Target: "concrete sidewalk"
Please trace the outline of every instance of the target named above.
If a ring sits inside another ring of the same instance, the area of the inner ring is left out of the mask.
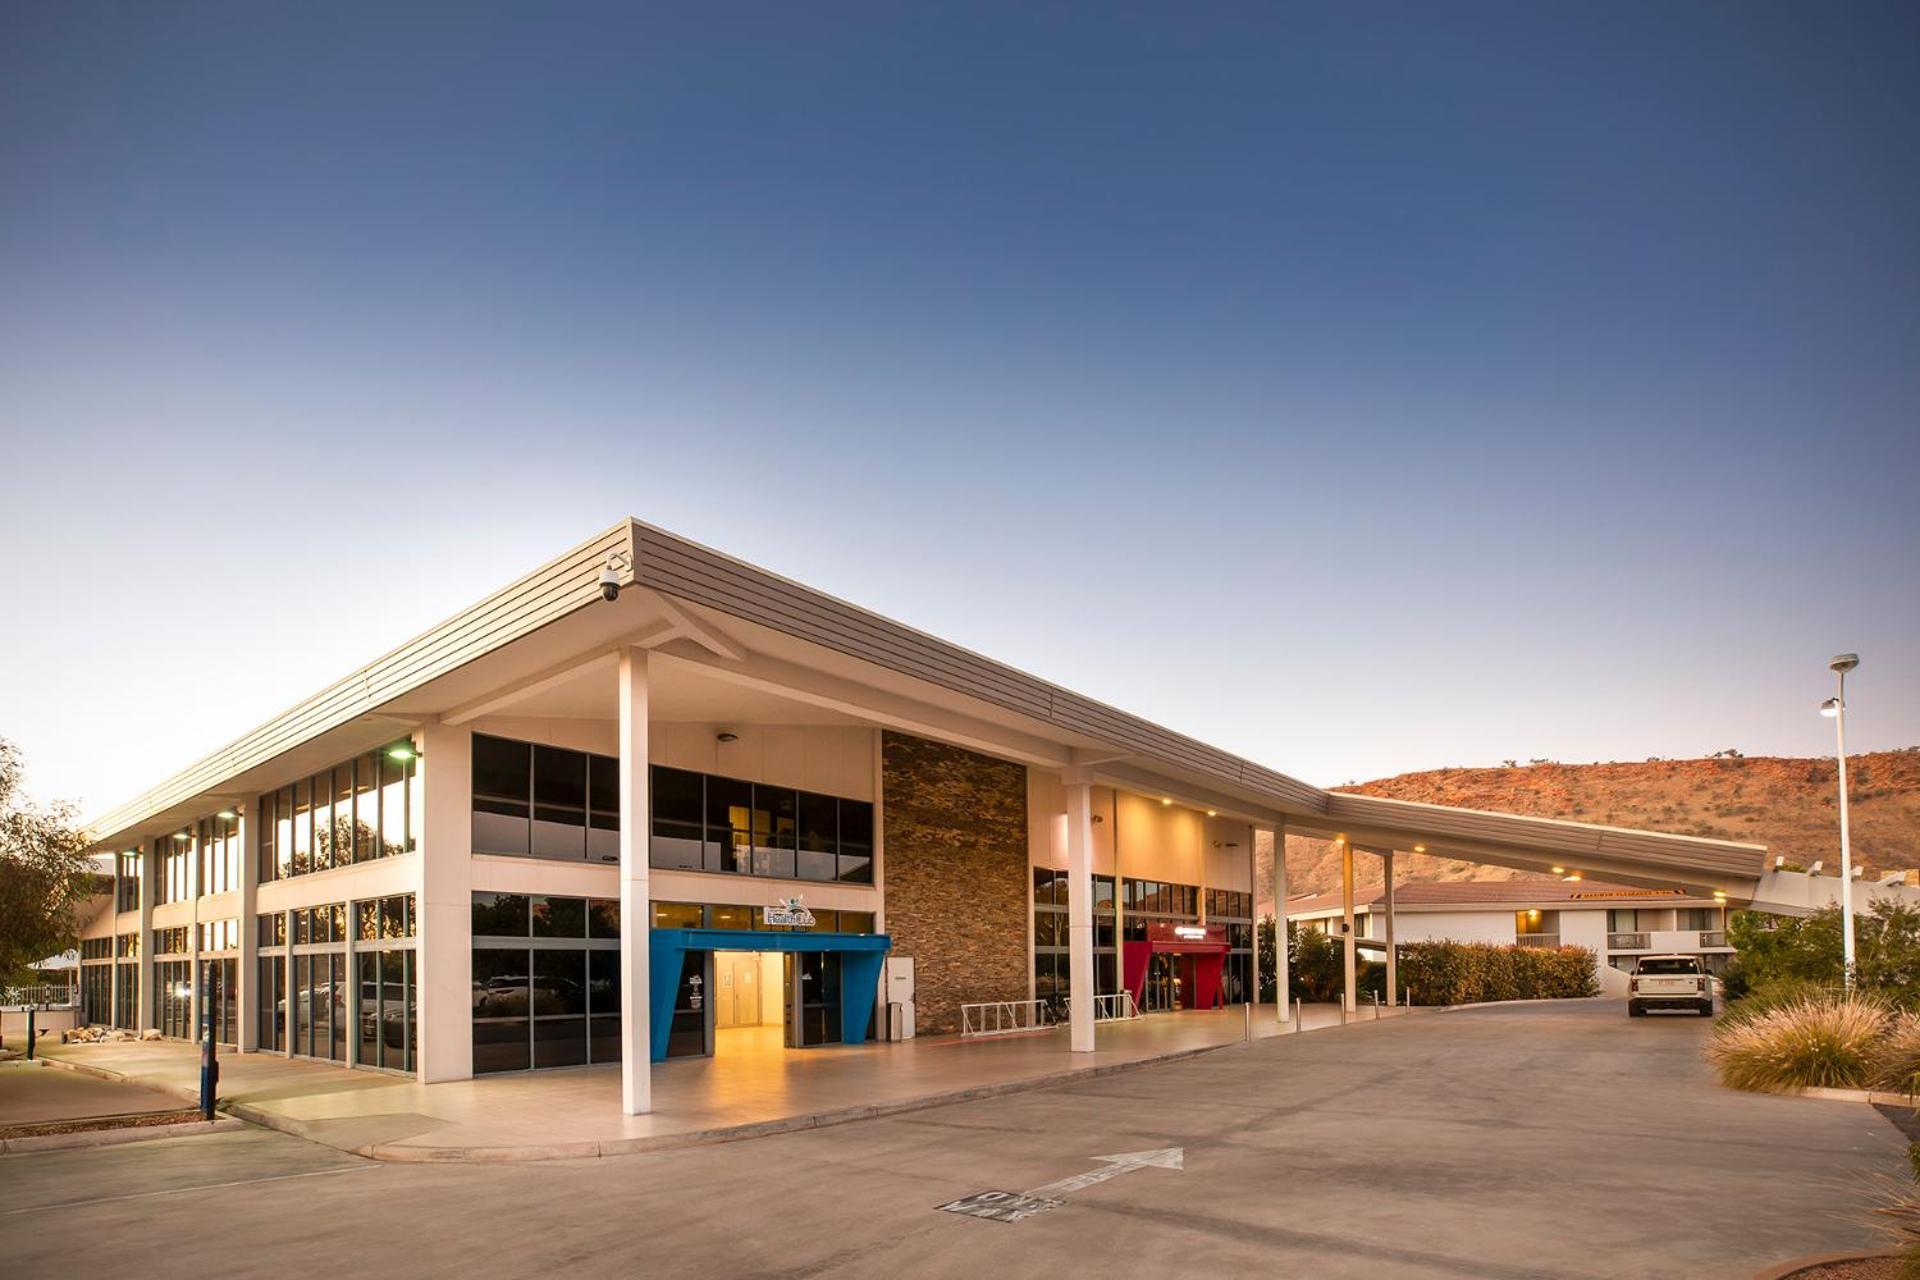
[[[667,1149],[810,1128],[1032,1089],[1202,1054],[1243,1042],[1247,1024],[1243,1010],[1154,1015],[1131,1022],[1101,1024],[1095,1053],[1069,1054],[1064,1030],[973,1041],[947,1037],[791,1051],[753,1046],[654,1066],[652,1113],[632,1118],[620,1115],[617,1065],[512,1074],[425,1086],[407,1078],[261,1054],[229,1054],[222,1057],[222,1104],[232,1115],[358,1154],[389,1161],[502,1161],[577,1158]],[[137,1042],[61,1046],[47,1051],[51,1060],[188,1098],[197,1090],[198,1055],[189,1043]],[[1300,1022],[1307,1031],[1336,1027],[1343,1023],[1336,1006],[1308,1006]],[[1253,1018],[1255,1039],[1284,1035],[1268,1005]],[[1354,1024],[1356,1030],[1376,1020],[1370,1008]],[[1405,1012],[1380,1010],[1381,1019]]]
[[[184,1103],[175,1093],[125,1081],[110,1081],[73,1072],[47,1068],[36,1062],[19,1062],[0,1065],[0,1130],[20,1126],[180,1111]]]

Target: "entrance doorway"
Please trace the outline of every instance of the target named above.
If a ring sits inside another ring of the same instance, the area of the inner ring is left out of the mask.
[[[653,1061],[726,1052],[765,1051],[864,1041],[871,1037],[880,965],[891,943],[886,936],[804,930],[653,929],[649,937]]]
[[[784,1021],[781,1000],[783,981],[780,954],[768,952],[715,952],[715,1024],[719,1030],[781,1025]]]

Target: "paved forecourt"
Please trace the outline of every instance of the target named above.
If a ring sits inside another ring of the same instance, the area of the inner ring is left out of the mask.
[[[221,1098],[237,1115],[338,1148],[389,1160],[540,1159],[619,1154],[827,1123],[1089,1075],[1240,1043],[1249,1028],[1258,1037],[1293,1034],[1275,1024],[1270,1004],[1247,1020],[1244,1008],[1162,1015],[1101,1025],[1094,1054],[1068,1054],[1063,1030],[966,1041],[945,1037],[788,1051],[774,1047],[660,1064],[655,1069],[655,1110],[643,1116],[622,1116],[617,1105],[620,1079],[615,1067],[521,1073],[428,1085],[410,1079],[263,1054],[223,1056]],[[194,1046],[176,1041],[60,1046],[51,1055],[188,1097],[198,1089],[199,1058]],[[1298,1022],[1309,1031],[1342,1025],[1338,1006],[1308,1006]]]
[[[334,1275],[343,1257],[400,1259],[417,1276],[524,1276],[562,1268],[580,1276],[917,1276],[1169,1274],[1592,1280],[1739,1277],[1790,1255],[1867,1245],[1871,1176],[1904,1170],[1904,1140],[1866,1105],[1728,1093],[1713,1083],[1698,1055],[1708,1024],[1696,1019],[1628,1020],[1617,1002],[1493,1006],[1284,1038],[1052,1088],[843,1126],[651,1155],[506,1166],[377,1164],[283,1135],[256,1131],[93,1151],[0,1158],[0,1221],[59,1205],[58,1229],[9,1233],[12,1264],[43,1272],[84,1240],[90,1265],[114,1272],[162,1260],[180,1272],[271,1257],[278,1275]],[[940,1211],[977,1192],[1036,1192],[1054,1205],[1015,1222]]]

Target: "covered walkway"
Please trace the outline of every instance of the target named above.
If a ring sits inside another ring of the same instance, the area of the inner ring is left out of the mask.
[[[332,1146],[388,1160],[522,1160],[622,1154],[802,1129],[1087,1078],[1240,1044],[1247,1030],[1244,1005],[1227,1010],[1154,1015],[1131,1022],[1101,1024],[1093,1054],[1064,1055],[1065,1029],[969,1042],[947,1037],[787,1051],[768,1038],[743,1037],[733,1052],[656,1064],[653,1074],[655,1109],[644,1116],[620,1115],[618,1066],[541,1071],[422,1086],[408,1078],[262,1054],[233,1055],[222,1058],[223,1102],[235,1115]],[[194,1046],[179,1041],[58,1046],[49,1057],[180,1094],[197,1088],[198,1057]],[[1338,1027],[1343,1020],[1337,1006],[1308,1006],[1300,1023],[1309,1030]],[[1270,1006],[1251,1020],[1258,1039],[1293,1033],[1276,1023]],[[1374,1020],[1370,1009],[1355,1023],[1355,1029]]]

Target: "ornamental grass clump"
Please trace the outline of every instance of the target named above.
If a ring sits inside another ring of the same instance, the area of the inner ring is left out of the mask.
[[[1882,1070],[1882,1039],[1891,1017],[1885,1007],[1876,1001],[1854,997],[1811,997],[1782,1005],[1749,1020],[1718,1024],[1707,1052],[1723,1083],[1732,1088],[1763,1092],[1788,1092],[1805,1087],[1862,1088],[1874,1082]]]
[[[1882,1089],[1904,1093],[1911,1097],[1920,1096],[1920,1015],[1909,1013],[1896,1013],[1888,1019],[1879,1048],[1874,1083]],[[1916,1167],[1916,1176],[1920,1178],[1920,1167]]]

